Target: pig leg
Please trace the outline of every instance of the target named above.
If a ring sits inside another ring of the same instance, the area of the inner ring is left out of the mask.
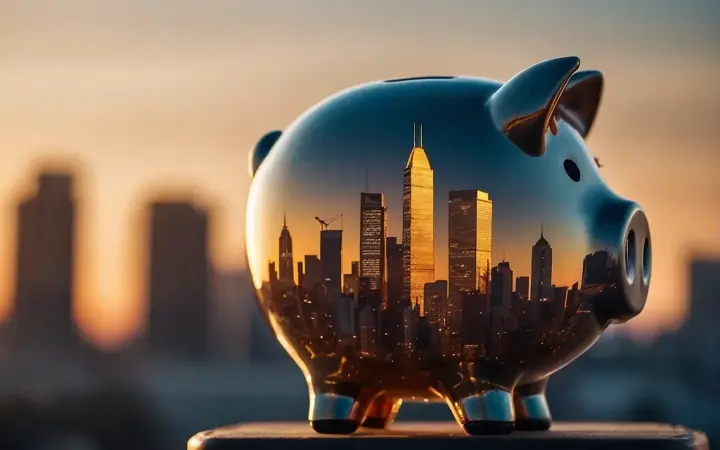
[[[535,431],[548,430],[551,425],[551,414],[546,400],[545,393],[547,382],[547,378],[535,382],[522,385],[515,387],[513,398],[516,417],[515,424],[515,428],[519,430]]]
[[[511,391],[495,387],[488,387],[483,389],[474,389],[468,393],[464,388],[461,392],[451,392],[446,397],[446,401],[458,423],[462,426],[469,435],[495,435],[512,433],[514,426],[514,417]]]
[[[392,424],[398,412],[402,402],[402,399],[397,399],[381,394],[371,401],[370,405],[367,411],[366,417],[361,426],[366,428],[383,429]]]
[[[372,396],[358,387],[345,385],[335,385],[335,389],[329,390],[316,386],[310,396],[309,421],[316,432],[322,434],[351,434],[357,430],[371,403]]]

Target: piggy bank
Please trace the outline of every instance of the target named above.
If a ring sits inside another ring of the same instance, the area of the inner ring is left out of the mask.
[[[474,77],[434,76],[384,80],[353,87],[316,104],[285,129],[262,136],[251,155],[252,182],[247,206],[246,243],[248,262],[261,309],[278,340],[305,374],[310,395],[309,422],[318,433],[352,433],[360,427],[384,428],[392,422],[403,401],[444,401],[469,435],[548,429],[552,419],[544,394],[549,377],[591,347],[610,324],[625,322],[640,313],[645,305],[651,273],[651,242],[647,218],[639,205],[614,193],[603,181],[597,164],[584,142],[596,116],[604,81],[598,71],[580,71],[577,56],[543,61],[520,72],[505,83]]]

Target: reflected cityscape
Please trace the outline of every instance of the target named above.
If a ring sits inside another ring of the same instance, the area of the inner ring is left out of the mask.
[[[426,150],[422,145],[422,128],[420,124],[419,142],[416,138],[404,168],[402,187],[402,215],[396,211],[396,218],[402,220],[402,237],[388,236],[388,222],[393,213],[385,204],[385,192],[371,192],[366,182],[365,190],[358,193],[357,212],[359,236],[344,236],[342,227],[343,213],[328,219],[315,218],[320,225],[318,253],[296,257],[293,252],[292,229],[293,217],[283,216],[277,260],[268,262],[269,277],[262,288],[262,298],[271,299],[269,311],[277,319],[294,348],[310,360],[322,354],[387,362],[419,370],[434,370],[450,359],[471,361],[483,359],[518,365],[546,360],[569,359],[593,342],[604,326],[592,313],[600,293],[612,290],[616,263],[608,251],[600,250],[587,255],[578,264],[578,280],[570,285],[556,285],[553,281],[553,249],[543,223],[537,223],[537,240],[526,244],[531,273],[515,273],[510,261],[503,260],[493,266],[493,201],[491,193],[475,189],[453,190],[446,194],[448,205],[448,273],[436,277],[434,223],[436,219],[434,208],[434,171]],[[342,274],[343,238],[359,240],[359,253],[351,261],[351,272]]]
[[[146,332],[134,344],[117,353],[105,353],[84,340],[72,319],[74,264],[78,217],[83,205],[72,195],[76,176],[71,172],[46,171],[37,174],[37,191],[19,201],[15,213],[18,222],[15,259],[18,270],[14,312],[1,331],[2,354],[0,404],[2,447],[15,449],[62,448],[114,449],[126,447],[156,449],[182,448],[188,438],[199,430],[240,421],[306,420],[307,394],[303,377],[273,337],[254,303],[251,280],[245,271],[220,271],[205,259],[212,205],[198,205],[192,200],[168,202],[147,201],[147,256],[150,277],[147,290],[160,298],[149,302]],[[556,420],[614,420],[675,422],[707,431],[711,441],[719,439],[717,407],[720,364],[713,346],[720,275],[720,259],[694,259],[689,266],[692,290],[690,317],[680,330],[663,336],[653,344],[636,343],[611,327],[588,353],[552,377],[547,395]],[[283,279],[302,275],[301,285],[322,285],[323,267],[320,256],[310,255],[283,268]],[[403,406],[398,420],[450,420],[445,405],[408,405]],[[402,279],[402,245],[389,235],[385,245],[387,281]],[[341,313],[355,307],[355,279],[360,277],[360,257],[340,287]],[[514,298],[531,302],[531,275],[515,275]],[[428,329],[434,329],[426,317],[424,341],[398,340],[417,344],[413,349],[442,350],[441,343],[428,342]],[[376,312],[370,307],[361,322],[359,317],[337,327],[348,331],[357,323],[376,323]],[[422,297],[436,300],[450,288],[434,282]],[[337,251],[338,230],[331,230],[323,255]],[[366,332],[365,348],[384,348],[381,334],[373,345],[372,325]],[[388,298],[402,298],[402,283],[388,284]],[[177,325],[150,319],[153,314],[161,315],[164,307]],[[289,262],[292,222],[288,216],[285,258]],[[538,235],[550,244],[552,236],[538,224]],[[586,261],[585,268],[602,266],[599,256]],[[363,347],[356,332],[352,345]],[[429,306],[425,317],[438,315]],[[409,316],[422,323],[415,309]],[[586,275],[582,283],[597,283]],[[572,302],[570,286],[565,302]],[[166,217],[176,217],[171,228]],[[364,253],[371,260],[372,246]],[[373,275],[374,262],[366,268]],[[515,318],[531,312],[512,313]],[[409,302],[401,310],[412,310]],[[172,294],[173,286],[183,286]]]

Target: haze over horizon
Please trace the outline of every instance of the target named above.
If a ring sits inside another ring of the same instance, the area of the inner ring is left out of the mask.
[[[642,204],[649,216],[654,244],[653,279],[647,309],[628,326],[644,336],[680,325],[687,310],[687,259],[695,253],[720,255],[720,151],[720,91],[715,88],[720,77],[720,4],[711,1],[681,2],[654,0],[592,2],[567,0],[488,3],[459,0],[441,3],[425,0],[366,1],[361,4],[347,0],[236,2],[226,0],[190,1],[30,0],[0,7],[0,197],[4,200],[0,224],[0,316],[9,316],[14,288],[14,206],[33,180],[33,167],[46,157],[56,161],[70,156],[81,170],[77,188],[81,206],[76,316],[84,333],[103,347],[118,346],[142,327],[144,302],[141,218],[143,203],[154,198],[157,191],[189,190],[213,211],[212,257],[221,269],[244,268],[244,215],[249,178],[247,174],[248,151],[267,130],[286,128],[297,115],[333,92],[367,81],[425,74],[467,74],[503,80],[539,60],[573,54],[581,57],[582,68],[600,69],[606,76],[604,98],[588,145],[604,166],[601,170],[611,189]]]

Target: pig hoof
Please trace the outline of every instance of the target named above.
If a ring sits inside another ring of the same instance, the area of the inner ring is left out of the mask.
[[[357,403],[355,399],[349,396],[330,393],[315,394],[311,404],[309,418],[310,423],[315,431],[322,434],[349,434],[355,432],[359,426],[359,421],[356,416],[357,412]]]
[[[551,425],[551,416],[548,404],[545,395],[545,391],[547,383],[547,378],[539,381],[516,387],[514,394],[515,424],[515,428],[519,430],[532,431],[539,431],[548,430]]]
[[[345,419],[325,419],[321,420],[312,420],[311,425],[315,432],[322,434],[337,434],[344,435],[353,433],[358,429],[359,425],[357,421]]]
[[[490,435],[502,435],[511,433],[514,428],[514,423],[510,421],[495,421],[480,420],[468,422],[463,425],[465,430],[468,434],[473,436]]]
[[[491,389],[456,400],[449,398],[449,404],[455,411],[455,416],[463,419],[461,423],[469,435],[487,435],[508,434],[514,430],[514,417],[512,395],[509,391],[498,389]]]
[[[518,419],[515,423],[515,429],[521,431],[544,431],[548,430],[551,426],[551,419]]]

